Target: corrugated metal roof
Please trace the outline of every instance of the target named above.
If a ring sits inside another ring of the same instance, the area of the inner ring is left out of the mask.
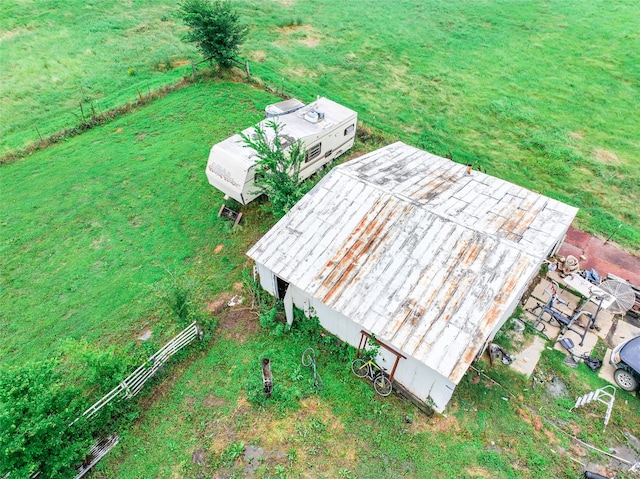
[[[475,171],[468,175],[466,167],[402,143],[395,143],[335,168],[248,252],[249,256],[281,277],[357,323],[387,343],[424,363],[457,384],[496,326],[509,313],[508,308],[573,219],[577,209],[491,176]]]

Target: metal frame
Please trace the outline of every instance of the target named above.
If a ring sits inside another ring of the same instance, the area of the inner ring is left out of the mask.
[[[400,353],[384,343],[377,338],[373,339],[382,347],[396,356],[396,359],[390,374],[389,375],[389,379],[393,382],[396,369],[400,359],[406,359],[406,357]],[[361,329],[360,334],[361,334],[356,356],[361,358],[361,351],[366,348],[368,342],[371,337],[371,334]]]

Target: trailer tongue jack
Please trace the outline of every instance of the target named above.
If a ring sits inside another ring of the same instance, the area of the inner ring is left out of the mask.
[[[242,212],[237,212],[229,208],[224,204],[222,204],[217,216],[222,217],[229,219],[234,222],[235,227],[240,221],[242,217]]]

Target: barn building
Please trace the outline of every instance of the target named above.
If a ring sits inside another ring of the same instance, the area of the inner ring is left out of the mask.
[[[558,248],[578,209],[403,143],[397,142],[334,168],[300,202],[251,248],[247,255],[255,261],[261,285],[270,293],[284,300],[288,320],[293,321],[293,305],[317,316],[325,329],[356,347],[371,333],[383,344],[378,361],[406,391],[442,412],[468,368],[511,315],[532,278],[536,275],[544,260]]]

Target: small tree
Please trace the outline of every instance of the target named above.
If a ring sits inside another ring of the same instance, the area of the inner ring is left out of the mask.
[[[272,120],[266,124],[267,128],[263,130],[258,124],[254,129],[254,133],[250,136],[240,134],[246,146],[255,150],[257,157],[254,182],[258,191],[268,196],[271,203],[271,210],[277,218],[284,216],[297,202],[304,195],[305,190],[300,183],[300,169],[306,154],[301,141],[293,141],[281,134],[282,126]]]
[[[59,371],[59,364],[56,360],[35,364],[31,364],[16,368],[8,368],[0,370],[0,477],[10,472],[12,477],[29,477],[40,472],[42,478],[67,477],[75,475],[75,467],[87,456],[92,439],[91,432],[88,428],[77,427],[69,428],[69,424],[81,411],[78,402],[80,392],[77,388],[67,385]]]
[[[233,61],[238,55],[238,48],[246,36],[247,27],[240,24],[238,15],[227,1],[215,0],[212,4],[207,0],[187,0],[180,5],[178,12],[183,21],[190,29],[186,36],[186,40],[195,43],[206,59],[213,60],[222,68],[227,69],[233,65]]]

